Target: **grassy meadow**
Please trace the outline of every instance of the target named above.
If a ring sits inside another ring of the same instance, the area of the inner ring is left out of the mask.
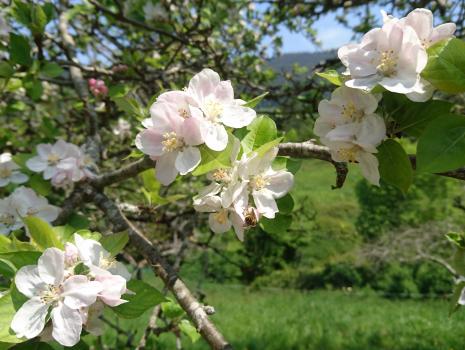
[[[305,293],[291,290],[267,290],[253,291],[243,287],[209,284],[203,287],[208,296],[205,302],[215,306],[216,314],[212,318],[236,349],[247,350],[399,350],[457,350],[464,349],[465,313],[460,312],[448,317],[448,304],[446,300],[389,300],[367,292],[319,291]],[[149,343],[152,349],[175,349],[175,337],[171,334],[164,334],[157,338],[153,337]],[[136,345],[149,315],[148,313],[136,321],[123,321],[118,325],[124,329],[132,329],[138,332],[134,339]],[[200,350],[209,348],[202,339],[194,344],[183,336],[184,349]],[[116,345],[116,331],[107,331],[104,343],[115,348],[122,348]],[[119,338],[125,342],[128,337],[120,332]]]

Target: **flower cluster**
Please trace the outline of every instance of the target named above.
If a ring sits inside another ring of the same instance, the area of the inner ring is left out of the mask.
[[[198,146],[204,144],[213,151],[221,151],[225,149],[229,139],[226,127],[241,128],[250,124],[256,117],[255,111],[248,107],[244,106],[245,102],[239,99],[234,99],[234,92],[230,81],[221,81],[219,75],[211,69],[204,69],[190,80],[188,87],[182,91],[172,91],[161,94],[150,109],[151,118],[144,120],[142,124],[146,129],[138,134],[136,140],[136,147],[156,161],[156,174],[158,179],[163,185],[167,185],[174,181],[178,173],[184,175],[195,169],[201,161],[201,154]]]
[[[239,143],[237,142],[232,154],[233,160],[233,167],[225,169],[218,169],[208,175],[208,178],[213,181],[194,198],[194,209],[200,212],[209,212],[209,224],[212,231],[216,233],[226,232],[233,227],[238,239],[242,241],[244,237],[244,230],[257,224],[261,216],[271,219],[275,218],[275,214],[279,211],[275,200],[282,197],[293,187],[293,175],[289,172],[282,170],[274,170],[272,166],[273,161],[276,157],[278,149],[274,147],[263,156],[259,156],[255,151],[248,155],[244,153],[238,161]]]
[[[92,78],[88,80],[88,84],[90,92],[96,97],[105,97],[108,93],[108,88],[103,80]]]
[[[116,261],[97,241],[83,238],[77,232],[74,236],[75,243],[67,242],[64,251],[57,248],[47,248],[38,261],[37,265],[30,265],[22,267],[17,273],[15,279],[15,284],[18,290],[28,298],[15,315],[11,324],[11,328],[19,338],[26,338],[30,339],[40,335],[44,337],[51,332],[51,336],[63,346],[72,346],[78,343],[83,326],[90,334],[101,334],[100,316],[104,305],[112,307],[127,302],[121,298],[123,294],[127,293],[126,282],[130,275],[124,266]],[[46,327],[48,313],[52,321],[50,327]]]
[[[46,198],[36,194],[32,189],[21,186],[15,189],[16,190],[7,197],[0,200],[0,234],[7,234],[12,231],[22,228],[24,225],[22,218],[29,216],[36,216],[48,222],[54,221],[57,217],[60,211],[58,207],[49,204]]]
[[[452,37],[456,29],[456,24],[452,23],[443,24],[437,27],[433,27],[433,14],[428,9],[415,9],[404,18],[400,19],[388,16],[383,12],[384,22],[383,27],[373,29],[366,33],[359,44],[351,44],[341,47],[338,52],[338,56],[347,68],[347,73],[351,77],[345,82],[346,86],[358,89],[370,90],[378,84],[387,90],[396,93],[404,94],[413,101],[425,101],[432,97],[433,87],[425,80],[420,75],[427,63],[428,59],[426,48],[438,41]]]
[[[331,99],[321,101],[318,108],[320,116],[315,122],[314,131],[320,138],[322,143],[330,148],[332,160],[359,163],[363,175],[373,184],[379,185],[380,174],[378,168],[378,161],[375,155],[377,148],[386,136],[386,126],[383,118],[376,114],[380,96],[369,92],[378,85],[389,91],[404,94],[413,101],[422,102],[431,98],[434,89],[431,84],[420,76],[427,63],[428,57],[426,49],[437,41],[452,37],[455,30],[455,24],[447,23],[433,28],[433,15],[428,9],[416,9],[402,19],[392,17],[383,12],[384,23],[382,27],[373,29],[364,35],[360,43],[343,46],[338,50],[338,55],[343,64],[347,67],[345,83],[333,92]]]
[[[28,180],[28,176],[20,172],[20,168],[13,160],[11,154],[6,152],[0,155],[0,187],[4,187],[10,183],[19,184],[26,182]]]
[[[59,139],[55,144],[39,144],[37,147],[37,156],[31,158],[26,162],[26,166],[31,170],[35,172],[43,172],[43,178],[46,180],[51,180],[52,185],[58,187],[62,187],[74,182],[80,181],[93,176],[93,173],[88,169],[92,164],[90,157],[84,153],[82,149],[75,145]]]
[[[330,100],[322,100],[318,106],[319,116],[315,123],[314,130],[315,134],[319,136],[322,143],[330,148],[332,157],[335,161],[358,162],[361,168],[362,174],[372,183],[378,185],[380,177],[378,169],[378,159],[372,154],[377,152],[376,148],[386,136],[386,128],[384,119],[375,113],[378,106],[378,100],[377,96],[343,86],[338,88],[333,92]]]

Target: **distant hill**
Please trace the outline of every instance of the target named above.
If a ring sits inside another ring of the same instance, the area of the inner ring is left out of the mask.
[[[269,62],[272,68],[279,72],[287,72],[292,69],[292,65],[297,63],[301,66],[304,66],[311,70],[320,63],[328,59],[337,58],[337,50],[327,50],[329,51],[313,52],[287,53],[282,55],[278,57],[272,58]]]

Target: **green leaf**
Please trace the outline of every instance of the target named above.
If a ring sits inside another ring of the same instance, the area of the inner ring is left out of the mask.
[[[248,132],[249,131],[241,141],[245,154],[257,149],[261,146],[266,144],[277,139],[277,130],[275,122],[271,118],[264,116],[260,116],[253,121],[247,128]]]
[[[277,213],[274,219],[269,219],[264,217],[260,219],[259,224],[261,229],[262,229],[266,232],[274,234],[280,234],[285,232],[290,226],[292,222],[292,216],[280,213]]]
[[[19,344],[15,345],[11,350],[54,350],[54,348],[50,345],[44,342],[42,342],[35,340],[29,340],[29,341]],[[74,347],[70,348],[67,349],[74,349]]]
[[[451,315],[457,310],[459,305],[458,302],[459,299],[461,295],[462,291],[465,287],[465,282],[460,282],[455,286],[454,287],[454,291],[452,296],[451,297],[450,302],[449,315]]]
[[[150,169],[141,173],[140,175],[143,181],[143,184],[146,190],[152,192],[157,192],[159,191],[161,187],[161,183],[156,179],[155,169]]]
[[[15,63],[26,66],[30,66],[32,63],[31,52],[31,48],[28,40],[26,37],[12,33],[10,33],[10,59]]]
[[[130,116],[135,116],[138,120],[142,120],[148,117],[148,115],[145,109],[139,105],[137,101],[135,99],[127,97],[114,97],[113,100],[115,102],[119,109],[125,112]]]
[[[405,194],[413,181],[413,170],[408,155],[400,144],[392,139],[388,139],[379,146],[377,156],[379,163],[379,170],[381,178],[388,183],[398,188]]]
[[[273,148],[279,145],[283,138],[281,137],[266,143],[257,148],[254,152],[255,152],[259,155],[258,156],[262,157],[269,151]]]
[[[459,248],[465,249],[465,235],[462,233],[448,232],[445,236],[450,242],[454,244]]]
[[[29,27],[31,20],[31,10],[29,5],[25,3],[20,0],[14,0],[13,2],[14,6],[12,8],[12,13],[14,18],[20,23],[27,27]]]
[[[11,343],[18,343],[24,341],[19,338],[17,338],[15,334],[10,329],[10,325],[16,311],[12,302],[11,293],[8,293],[0,298],[0,342]]]
[[[136,318],[142,315],[144,312],[166,300],[162,293],[150,285],[139,280],[132,280],[127,283],[127,288],[136,294],[126,294],[122,298],[129,301],[111,309],[122,318]]]
[[[456,250],[453,256],[452,261],[452,265],[453,267],[457,272],[458,273],[463,276],[465,275],[465,249],[461,248],[456,248]]]
[[[419,140],[417,148],[417,172],[423,172],[438,173],[456,169],[465,165],[465,116],[449,114],[433,120],[426,128]]]
[[[90,222],[88,218],[82,215],[75,213],[73,213],[69,216],[68,221],[68,225],[72,226],[75,230],[84,230],[89,228],[90,224]]]
[[[410,101],[405,95],[387,92],[383,94],[383,102],[390,117],[396,121],[395,133],[400,132],[404,132],[410,136],[419,137],[427,126],[429,122],[445,114],[449,113],[453,105],[452,103],[440,100],[432,100],[421,103]]]
[[[43,179],[42,175],[38,174],[33,174],[30,178],[29,177],[28,186],[32,188],[34,191],[43,196],[48,196],[51,192],[52,188],[50,182]]]
[[[268,92],[266,92],[258,96],[247,102],[244,106],[245,107],[254,108],[262,101],[264,97],[268,95]]]
[[[57,63],[51,62],[47,62],[40,68],[40,73],[45,76],[51,78],[55,78],[61,75],[64,71]]]
[[[114,256],[115,255],[121,252],[129,240],[129,237],[127,232],[119,232],[121,233],[110,234],[112,235],[103,236],[100,240],[100,242],[104,248]]]
[[[37,100],[39,100],[42,95],[43,91],[43,86],[41,81],[39,80],[25,80],[27,79],[23,80],[23,85],[26,90],[27,95],[32,99],[36,101]]]
[[[122,159],[123,160],[129,159],[132,158],[139,159],[145,156],[144,153],[137,149],[133,149],[129,155]]]
[[[14,69],[8,62],[2,61],[0,63],[0,77],[3,78],[10,78],[14,73]]]
[[[31,9],[31,19],[30,28],[33,33],[33,34],[38,35],[43,34],[46,25],[48,21],[47,16],[42,7],[43,6],[37,5],[33,5]]]
[[[43,250],[50,247],[56,247],[62,249],[63,245],[59,238],[57,234],[49,224],[41,219],[37,217],[30,216],[23,219],[25,223],[28,230],[29,234],[34,242]]]
[[[340,86],[343,84],[343,80],[341,76],[337,71],[333,70],[328,70],[324,72],[316,72],[317,75],[335,85]]]
[[[294,200],[291,194],[289,193],[283,197],[276,200],[280,214],[289,214],[293,211],[294,205]]]
[[[109,89],[108,96],[111,98],[123,97],[127,95],[130,90],[130,87],[127,85],[123,84],[119,84],[117,85],[113,85],[109,87]]]
[[[173,319],[181,316],[185,313],[181,306],[170,298],[166,298],[168,299],[168,301],[161,303],[161,308],[164,315],[169,318]]]
[[[87,229],[82,229],[75,232],[75,233],[79,234],[83,238],[88,239],[92,239],[98,241],[102,238],[102,235],[98,232],[94,232]]]
[[[33,251],[19,251],[15,252],[5,253],[0,253],[0,259],[5,260],[11,263],[17,270],[24,266],[29,265],[33,265],[37,264],[37,260],[42,254],[41,252]]]
[[[194,343],[199,340],[200,336],[196,329],[188,320],[184,319],[179,323],[179,327],[180,331],[189,337],[192,343]]]
[[[223,151],[217,152],[212,150],[205,145],[199,147],[201,154],[201,161],[198,167],[194,170],[192,174],[196,176],[202,175],[216,169],[223,168],[229,168],[231,165],[231,161],[230,157],[233,147],[234,142],[233,140],[234,136],[232,134],[228,134],[229,138],[228,143],[226,147]]]
[[[440,90],[451,93],[458,93],[465,92],[465,41],[456,38],[452,38],[444,41],[438,42],[428,49],[429,56],[427,65],[421,74],[426,79],[435,87]]]
[[[6,259],[2,258],[0,258],[0,276],[5,276],[6,278],[10,278],[10,279],[14,277],[17,270],[13,263]]]

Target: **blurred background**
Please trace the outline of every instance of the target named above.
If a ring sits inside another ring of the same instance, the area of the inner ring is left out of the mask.
[[[213,235],[207,226],[206,216],[193,212],[190,199],[202,185],[200,180],[190,176],[167,188],[161,188],[150,169],[139,177],[111,187],[108,194],[119,201],[120,207],[162,247],[164,254],[180,271],[180,275],[204,302],[215,307],[214,321],[236,349],[299,350],[326,349],[447,350],[464,348],[465,316],[460,312],[449,317],[448,298],[452,290],[455,276],[448,263],[453,251],[443,234],[465,228],[465,192],[462,182],[431,175],[419,175],[406,195],[384,183],[379,188],[369,185],[353,166],[343,188],[334,190],[335,174],[332,166],[315,159],[295,163],[297,169],[292,218],[285,226],[250,229],[243,244],[233,234]],[[4,79],[0,104],[0,149],[30,153],[38,142],[52,142],[59,136],[77,144],[84,143],[84,129],[80,113],[82,106],[71,88],[67,69],[76,65],[82,68],[86,79],[102,79],[109,91],[94,98],[99,114],[100,134],[105,145],[103,171],[116,168],[136,157],[134,142],[144,110],[162,91],[184,87],[192,75],[206,66],[218,71],[222,78],[231,80],[238,97],[248,100],[265,92],[269,93],[257,108],[257,113],[272,116],[285,140],[298,142],[314,138],[312,131],[319,101],[328,96],[334,87],[314,74],[329,69],[341,70],[336,50],[345,43],[358,41],[363,33],[381,24],[381,9],[397,16],[404,16],[414,8],[426,7],[434,11],[436,24],[451,21],[457,24],[456,37],[464,37],[465,0],[298,1],[280,0],[99,0],[52,1],[56,18],[48,23],[44,34],[34,37],[36,54],[58,63],[65,71],[57,75],[27,71],[22,81]],[[135,349],[150,317],[150,312],[134,322],[105,319],[109,326],[104,336],[93,344],[98,349]],[[193,343],[182,334],[182,345],[172,332],[147,339],[148,349],[207,349],[203,339]],[[65,12],[75,41],[76,60],[69,59],[61,45],[57,17]],[[159,285],[137,253],[129,248],[123,256],[139,277]],[[107,231],[96,208],[88,207],[81,211],[98,230]],[[24,31],[21,18],[10,12],[6,30]],[[67,191],[61,190],[50,194],[50,201],[60,203]],[[160,316],[160,327],[169,325],[169,317]],[[413,151],[416,144],[405,141],[404,146]],[[7,34],[1,30],[2,41],[6,46]]]

